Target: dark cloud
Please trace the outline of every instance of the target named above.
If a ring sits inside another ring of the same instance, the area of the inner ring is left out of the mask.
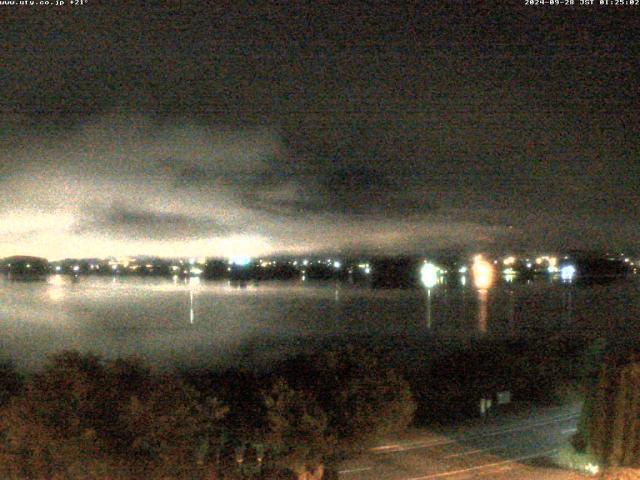
[[[0,91],[0,221],[0,250],[13,252],[29,243],[58,244],[57,252],[75,235],[92,238],[85,247],[144,249],[144,244],[126,245],[127,238],[150,239],[149,248],[159,252],[178,248],[228,252],[238,245],[260,251],[326,249],[332,248],[423,249],[430,245],[521,245],[533,248],[610,244],[622,248],[640,240],[636,226],[640,196],[640,97],[635,93],[640,70],[635,30],[639,14],[633,9],[596,8],[550,9],[481,2],[364,5],[352,2],[331,6],[321,4],[197,5],[119,6],[95,3],[81,9],[41,9],[34,15],[8,15],[3,31],[11,48],[2,49],[3,87]]]
[[[73,226],[72,233],[80,235],[89,234],[97,234],[117,238],[149,240],[172,241],[188,238],[204,238],[229,234],[229,230],[214,219],[209,217],[192,217],[187,215],[138,209],[117,204],[104,209],[94,209],[91,213],[80,220]]]

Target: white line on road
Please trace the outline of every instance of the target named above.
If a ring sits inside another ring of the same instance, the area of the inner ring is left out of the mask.
[[[524,460],[541,457],[553,452],[557,449],[551,449],[545,451],[518,457],[498,462],[490,463],[453,471],[451,471],[434,474],[418,477],[412,477],[404,480],[428,480],[452,476],[469,472],[476,471],[498,466],[506,465]]]
[[[443,458],[453,458],[480,453],[483,452],[490,450],[491,449],[478,449],[474,450],[466,451],[463,452],[447,455]]]
[[[478,473],[478,475],[483,476],[492,475],[512,470],[514,466],[510,465],[505,465],[494,469],[489,470],[486,472],[482,472]]]
[[[485,448],[466,451],[461,452],[447,455],[442,458],[453,458],[460,457],[468,455],[476,454],[490,451],[503,449],[507,447],[507,445],[501,444],[502,445],[497,445]]]
[[[367,471],[373,469],[370,467],[364,467],[360,468],[348,469],[338,471],[338,474],[346,474],[355,473],[363,471]]]
[[[370,450],[374,452],[387,450],[392,449],[398,449],[402,447],[398,444],[391,444],[389,445],[385,445],[372,448]]]
[[[566,429],[561,432],[564,435],[569,434],[577,432],[577,430],[576,428],[572,428],[570,429]]]
[[[561,416],[541,422],[533,424],[522,425],[510,428],[483,433],[477,433],[464,435],[448,439],[440,439],[424,442],[411,443],[403,446],[397,444],[380,446],[369,450],[379,454],[388,454],[437,446],[445,445],[475,438],[482,438],[520,431],[530,430],[547,425],[577,418],[578,414],[569,415]]]

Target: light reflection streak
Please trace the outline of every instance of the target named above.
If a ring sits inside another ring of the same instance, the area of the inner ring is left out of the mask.
[[[478,292],[478,299],[479,303],[478,310],[478,329],[480,333],[487,334],[488,312],[488,291],[485,289],[479,289]]]
[[[431,331],[432,323],[432,313],[431,294],[431,290],[429,287],[427,290],[427,329]]]
[[[474,279],[474,284],[478,291],[478,330],[483,334],[487,333],[488,313],[488,289],[492,286],[494,278],[494,267],[480,255],[477,255],[474,259],[472,270]]]
[[[65,296],[65,292],[64,288],[65,282],[64,278],[61,275],[57,274],[49,277],[47,281],[48,283],[47,294],[50,300],[54,302],[58,302],[64,300]]]

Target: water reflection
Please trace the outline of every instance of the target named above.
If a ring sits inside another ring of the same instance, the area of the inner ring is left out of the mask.
[[[478,293],[478,329],[480,333],[485,334],[487,333],[488,315],[488,290],[492,287],[494,280],[494,268],[492,264],[487,261],[480,255],[479,255],[474,258],[472,269],[474,280],[474,284]]]
[[[195,319],[194,304],[194,294],[192,289],[189,290],[190,306],[190,323],[193,324]]]
[[[563,292],[562,300],[563,304],[563,310],[566,320],[571,321],[573,318],[573,293],[571,288],[565,288]]]
[[[190,306],[189,309],[189,314],[190,324],[194,324],[195,320],[194,295],[194,289],[198,288],[201,284],[201,280],[199,276],[192,276],[187,279],[189,280],[185,279],[186,284],[188,281],[189,295]]]
[[[381,334],[418,336],[427,332],[435,337],[527,335],[561,331],[597,332],[620,325],[640,332],[640,281],[595,286],[555,283],[535,278],[528,284],[524,282],[505,283],[497,274],[491,288],[477,288],[471,271],[465,288],[459,285],[460,274],[453,274],[451,282],[417,290],[375,290],[334,282],[264,282],[237,289],[225,280],[217,282],[177,277],[177,281],[152,278],[136,279],[117,276],[115,285],[113,277],[84,277],[74,285],[69,275],[51,276],[48,283],[14,283],[1,278],[0,329],[3,351],[21,363],[40,361],[53,351],[76,347],[107,355],[141,354],[159,362],[177,360],[194,363],[212,361],[211,348],[233,352],[240,341],[268,338],[286,338],[295,336]]]
[[[480,255],[479,255],[474,258],[472,269],[475,288],[487,290],[492,286],[494,278],[494,267]]]
[[[65,296],[65,290],[64,286],[66,282],[62,276],[58,274],[49,277],[47,281],[48,283],[47,294],[50,300],[54,302],[58,302],[64,300]]]
[[[426,311],[427,327],[428,330],[431,330],[432,322],[432,315],[431,294],[431,290],[429,287],[427,290],[427,307]]]
[[[478,289],[478,329],[480,333],[485,334],[487,333],[488,315],[488,289]]]

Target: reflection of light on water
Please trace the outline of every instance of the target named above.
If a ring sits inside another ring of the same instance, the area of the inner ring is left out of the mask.
[[[65,297],[65,293],[64,289],[59,286],[53,286],[49,288],[47,292],[49,299],[55,302],[62,301]]]
[[[479,303],[478,312],[478,330],[482,333],[487,333],[488,311],[488,291],[485,289],[479,289],[478,292],[478,299]]]
[[[200,287],[201,281],[200,277],[189,277],[188,282],[189,289],[190,309],[190,314],[189,312],[190,319],[190,323],[193,324],[195,319],[194,298],[194,289]]]
[[[58,285],[56,286],[62,285],[65,283],[64,278],[60,275],[56,274],[58,275],[53,275],[48,278],[47,282],[51,285]]]
[[[431,329],[432,324],[431,303],[431,288],[427,289],[427,329]]]
[[[190,323],[193,324],[194,322],[195,317],[194,308],[194,299],[193,290],[191,290],[189,291],[190,299]]]
[[[568,291],[563,292],[563,301],[564,311],[567,318],[567,319],[571,320],[573,316],[573,298],[571,290],[566,290]]]
[[[47,294],[50,300],[56,302],[63,300],[65,297],[65,291],[63,287],[65,283],[64,278],[60,275],[51,275],[47,281],[49,285],[47,290]]]
[[[466,276],[462,275],[460,278],[460,282],[462,286],[466,286],[467,281]]]

